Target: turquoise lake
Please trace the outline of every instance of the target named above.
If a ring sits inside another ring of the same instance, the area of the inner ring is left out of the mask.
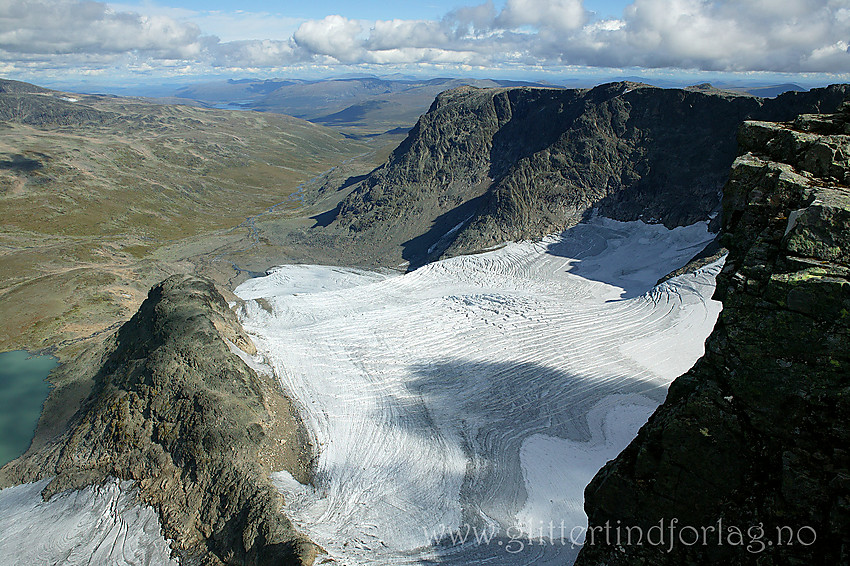
[[[0,352],[0,467],[24,453],[31,442],[43,404],[49,392],[49,384],[45,379],[51,370],[58,366],[58,360],[51,356],[37,356],[24,351]]]

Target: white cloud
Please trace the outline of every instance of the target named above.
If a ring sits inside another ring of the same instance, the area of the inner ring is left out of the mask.
[[[497,15],[495,8],[491,0],[482,4],[465,7],[460,7],[450,12],[443,17],[443,22],[446,27],[457,29],[464,33],[472,30],[492,28]]]
[[[319,55],[326,55],[344,63],[353,63],[362,60],[364,52],[361,36],[363,29],[359,22],[336,15],[329,15],[323,19],[307,21],[300,26],[292,36],[297,45],[312,53]]]
[[[849,0],[784,0],[780,2],[769,0],[636,0],[624,12],[625,25],[610,36],[600,55],[603,59],[632,60],[633,64],[654,67],[691,67],[709,70],[825,71],[850,72],[850,57],[841,60],[832,60],[831,67],[819,67],[811,57],[815,51],[850,37],[848,21],[839,17],[842,5],[847,9]],[[615,53],[618,48],[632,53],[630,58]]]
[[[370,31],[366,47],[371,50],[399,49],[410,48],[422,48],[440,46],[444,46],[449,42],[449,38],[444,27],[437,22],[416,20],[389,20],[387,21],[376,21]]]
[[[5,73],[69,70],[92,73],[118,69],[141,73],[202,71],[213,68],[280,69],[300,65],[423,65],[430,69],[440,65],[467,65],[485,67],[526,66],[563,68],[567,66],[668,68],[739,71],[850,73],[850,0],[633,0],[618,19],[594,20],[581,0],[508,0],[500,11],[490,1],[455,9],[438,21],[389,19],[374,21],[352,20],[336,14],[317,20],[297,20],[278,14],[183,10],[146,3],[134,5],[75,0],[0,0],[0,59]]]
[[[200,30],[195,24],[180,23],[166,16],[144,16],[135,13],[111,11],[104,3],[69,0],[41,1],[37,0],[14,0],[0,3],[0,48],[11,53],[55,55],[59,54],[82,53],[92,54],[123,53],[136,50],[149,52],[160,58],[195,58],[201,51]]]
[[[219,44],[212,50],[215,54],[213,61],[214,66],[229,67],[280,67],[302,61],[303,55],[292,40],[283,41],[267,40],[254,40],[250,41],[236,41]]]
[[[496,20],[496,24],[508,28],[514,28],[529,25],[544,28],[551,27],[560,30],[573,30],[581,27],[588,21],[589,13],[584,7],[582,0],[508,0],[505,7]]]

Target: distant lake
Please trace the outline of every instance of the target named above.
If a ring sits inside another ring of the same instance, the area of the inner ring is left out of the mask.
[[[218,109],[239,110],[247,111],[251,109],[252,100],[243,100],[241,101],[233,101],[225,103],[219,103],[210,105],[214,108]]]
[[[49,384],[45,379],[50,371],[58,365],[58,360],[51,356],[38,356],[21,350],[0,353],[0,467],[24,453],[32,440],[43,404],[49,392]]]

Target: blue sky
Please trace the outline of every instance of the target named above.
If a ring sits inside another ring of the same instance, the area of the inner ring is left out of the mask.
[[[208,77],[316,77],[354,73],[382,75],[396,73],[437,76],[481,76],[541,79],[585,75],[632,75],[707,78],[718,76],[745,82],[797,82],[808,85],[850,81],[850,0],[482,0],[366,1],[313,0],[305,2],[262,2],[258,0],[175,0],[103,2],[95,0],[0,0],[0,76],[50,84],[69,80],[116,83],[191,80]]]
[[[464,6],[463,2],[451,0],[398,1],[390,3],[376,0],[354,2],[339,0],[314,0],[307,2],[271,2],[259,0],[246,0],[238,3],[231,0],[179,0],[168,2],[129,2],[125,4],[138,7],[148,4],[157,4],[199,12],[210,11],[232,12],[237,10],[260,13],[268,12],[281,14],[296,18],[311,19],[320,19],[330,14],[337,14],[356,19],[438,19],[452,10]],[[623,9],[629,2],[623,0],[586,0],[584,6],[603,17],[621,16]],[[494,4],[500,8],[506,3],[502,1]]]

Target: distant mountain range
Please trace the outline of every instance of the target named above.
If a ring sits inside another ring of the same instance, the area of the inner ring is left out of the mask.
[[[445,77],[423,78],[396,73],[382,76],[364,75],[339,76],[325,79],[274,78],[263,79],[241,78],[205,80],[190,84],[174,85],[165,84],[128,86],[65,85],[65,89],[73,92],[100,93],[129,97],[142,97],[165,104],[184,104],[223,109],[250,110],[285,114],[339,129],[352,136],[373,135],[395,130],[396,132],[409,130],[438,93],[461,86],[492,87],[532,86],[555,88],[590,88],[606,82],[635,82],[663,88],[684,88],[691,84],[680,80],[638,76],[614,76],[606,78],[576,76],[552,81],[490,79]],[[712,87],[744,95],[774,97],[789,91],[806,91],[806,87],[791,83],[768,85],[715,82]]]
[[[462,86],[473,86],[481,88],[515,86],[548,86],[541,83],[515,81],[445,78],[436,78],[428,80],[367,78],[360,77],[318,81],[269,79],[265,80],[230,80],[195,84],[180,89],[175,93],[176,97],[200,102],[214,107],[282,113],[317,123],[365,134],[381,133],[398,128],[409,129],[427,109],[438,93]]]
[[[561,88],[551,84],[531,81],[448,78],[418,79],[404,77],[396,78],[355,77],[319,81],[272,79],[263,80],[235,79],[195,84],[176,90],[175,99],[186,99],[214,107],[282,113],[324,125],[359,134],[373,134],[410,128],[427,109],[437,94],[461,86],[484,88],[534,86],[538,87]],[[774,97],[789,91],[806,91],[804,87],[791,83],[779,85],[751,87],[729,85],[717,85],[719,89],[743,95],[749,94],[761,97]],[[638,77],[622,77],[620,81],[638,82],[660,87],[681,86],[668,81],[653,81]],[[575,81],[577,86],[593,86],[585,81]]]

